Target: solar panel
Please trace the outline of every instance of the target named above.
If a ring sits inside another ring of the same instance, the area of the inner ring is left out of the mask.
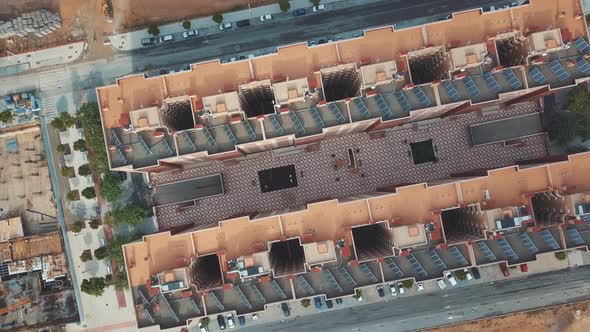
[[[503,70],[503,72],[506,79],[513,89],[519,89],[522,85],[522,84],[516,75],[513,71],[512,68],[508,68]]]
[[[202,129],[205,136],[207,140],[208,146],[211,147],[215,147],[216,145],[216,143],[214,139],[207,128],[205,127],[202,128]]]
[[[534,81],[539,84],[545,84],[547,81],[545,77],[538,67],[534,67],[529,73],[529,74]]]
[[[570,76],[566,71],[560,61],[556,59],[557,60],[554,60],[549,63],[549,67],[556,77],[561,81],[563,81],[567,80]]]
[[[295,127],[295,131],[298,136],[303,136],[307,133],[306,132],[299,118],[296,113],[297,112],[291,111],[288,113],[290,118],[294,124]]]
[[[382,95],[377,95],[373,98],[375,98],[375,102],[376,102],[383,119],[388,120],[394,117],[393,113],[392,112],[386,102]]]
[[[112,144],[118,147],[122,145],[122,143],[118,136],[114,130],[111,130],[111,140]]]
[[[138,138],[138,142],[148,156],[152,154],[152,152],[150,148],[147,145],[145,141],[141,135],[142,134],[137,134]]]
[[[127,164],[127,161],[123,153],[120,149],[116,148],[118,149],[116,149],[119,155],[119,159],[120,158],[122,163],[125,164]]]
[[[538,252],[539,251],[535,244],[533,243],[528,234],[529,233],[519,233],[518,236],[522,242],[525,247],[526,247],[530,254],[534,254]]]
[[[362,98],[358,98],[354,100],[355,105],[361,115],[364,119],[368,119],[371,118],[371,115],[363,101]]]
[[[445,89],[450,98],[454,101],[457,101],[461,99],[460,95],[451,81],[444,81],[443,84],[443,86]]]
[[[450,252],[456,260],[459,265],[461,266],[465,266],[469,265],[468,262],[463,255],[456,246],[454,246],[450,248],[449,249]]]
[[[164,146],[164,150],[169,154],[167,155],[171,155],[175,154],[173,150],[171,148],[166,139],[161,140],[161,141]]]
[[[574,45],[578,50],[580,53],[585,54],[589,52],[590,52],[590,46],[586,40],[581,37],[580,37],[574,41]]]
[[[193,152],[195,152],[197,149],[192,139],[188,133],[189,132],[184,131],[183,130],[182,135],[186,143],[192,151]]]
[[[224,125],[223,128],[224,132],[228,137],[230,141],[234,145],[236,145],[238,142],[229,125]]]
[[[577,229],[573,228],[567,230],[567,234],[571,241],[576,245],[582,245],[585,243]]]
[[[556,250],[560,249],[560,245],[557,242],[552,234],[549,230],[545,229],[539,233],[542,237],[544,241],[551,249]]]
[[[434,263],[440,271],[447,269],[447,267],[435,250],[432,250],[428,251],[429,254]]]
[[[377,278],[376,277],[373,273],[368,267],[365,263],[359,265],[359,268],[366,278],[370,280],[371,283],[375,283],[377,282]]]
[[[500,246],[509,260],[518,260],[519,258],[510,245],[504,238],[500,238],[502,239],[498,239],[497,242]]]
[[[250,287],[252,291],[255,295],[257,299],[258,302],[262,303],[266,303],[266,300],[259,289],[256,285],[257,284],[250,284]]]
[[[276,119],[276,114],[270,114],[269,117],[269,119],[274,130],[277,134],[278,136],[282,136],[284,134],[284,130],[278,121],[277,117]]]
[[[429,275],[428,274],[424,269],[420,263],[417,259],[413,254],[410,254],[409,258],[408,256],[409,261],[412,265],[416,271],[418,275],[423,276],[421,277],[426,277]]]
[[[339,273],[341,273],[343,278],[346,283],[351,285],[351,287],[355,287],[357,284],[356,282],[348,272],[345,267],[339,267],[338,269]]]
[[[401,270],[397,265],[392,258],[389,258],[385,259],[385,262],[390,269],[394,274],[396,277],[400,278],[404,276],[403,272]]]
[[[281,288],[276,281],[276,280],[273,279],[271,282],[272,287],[275,292],[277,293],[280,298],[285,299],[287,298],[286,294],[284,292]]]
[[[576,64],[577,69],[581,72],[586,76],[590,75],[590,64],[584,59],[580,59]]]
[[[225,309],[223,305],[219,300],[217,296],[216,296],[214,291],[210,291],[212,292],[209,292],[210,297],[212,298],[214,303],[218,309],[218,310],[223,311]]]
[[[328,282],[337,292],[342,293],[344,292],[339,283],[338,283],[329,269],[325,269],[327,270],[324,270],[324,274]]]
[[[248,121],[243,121],[243,124],[247,133],[248,137],[250,141],[255,141],[256,139],[256,134]]]
[[[480,95],[480,93],[479,89],[476,85],[472,78],[470,76],[466,76],[463,80],[463,84],[464,83],[466,88],[472,97],[476,97]]]
[[[491,251],[487,244],[483,241],[479,241],[481,242],[478,242],[478,247],[479,249],[486,258],[487,259],[490,261],[496,261],[497,258],[496,257]]]
[[[407,113],[408,112],[411,110],[411,107],[408,102],[406,97],[402,91],[396,91],[395,90],[394,95],[396,99],[400,105],[403,111]]]
[[[346,122],[346,120],[344,116],[338,107],[335,103],[330,103],[328,107],[331,110],[335,117],[338,122],[338,123],[342,124]]]
[[[426,107],[430,107],[432,104],[431,100],[428,98],[421,87],[415,87],[413,90],[416,97],[419,99],[422,106]]]
[[[310,111],[312,118],[316,124],[319,128],[324,128],[325,126],[325,125],[319,113],[316,108],[312,107],[311,109],[310,107]]]
[[[307,294],[311,295],[315,293],[315,291],[308,282],[302,275],[299,275],[296,280],[301,284],[304,290]]]
[[[483,75],[485,81],[488,87],[495,93],[499,93],[501,90],[501,88],[497,82],[497,81],[493,75],[489,72],[485,72]]]
[[[584,215],[579,215],[580,218],[589,226],[590,226],[590,214],[582,214]]]
[[[251,310],[252,309],[252,305],[251,304],[245,296],[239,285],[233,288],[235,290],[243,305],[247,307],[247,308]]]

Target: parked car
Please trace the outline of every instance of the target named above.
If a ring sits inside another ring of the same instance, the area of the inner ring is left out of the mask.
[[[236,24],[238,28],[246,27],[250,25],[250,21],[248,19],[244,19],[244,20],[237,21]]]
[[[255,314],[252,314],[252,320],[256,320],[255,321],[259,319],[259,317],[257,313],[253,313]]]
[[[448,279],[451,285],[451,286],[455,286],[457,283],[457,282],[452,273],[450,272],[448,272],[445,277]]]
[[[384,297],[385,295],[383,288],[383,286],[381,285],[379,285],[376,287],[378,292],[379,297]]]
[[[441,290],[446,288],[447,286],[444,280],[445,279],[440,278],[438,279],[437,280],[437,284],[438,286]]]
[[[220,330],[224,330],[226,328],[225,321],[224,317],[222,315],[218,315],[217,318],[218,325]]]
[[[203,324],[199,322],[198,324],[199,330],[201,332],[209,332],[209,331],[208,327],[203,325]]]
[[[195,29],[191,29],[193,30],[190,30],[183,32],[183,38],[187,38],[191,37],[196,36],[198,35],[198,31]]]
[[[502,272],[505,277],[509,277],[510,275],[510,273],[506,264],[505,263],[501,263],[500,266],[500,268]]]
[[[403,294],[404,294],[405,290],[403,284],[400,282],[398,282],[397,285],[398,291],[400,295]]]
[[[475,279],[480,279],[481,277],[481,276],[477,267],[472,267],[471,270],[471,272]]]
[[[154,37],[150,37],[148,38],[143,38],[141,41],[142,45],[144,46],[155,45],[157,43],[157,39]]]
[[[392,296],[396,296],[397,295],[397,291],[396,287],[394,283],[393,283],[389,284],[389,285],[391,293]]]
[[[520,266],[521,272],[525,273],[528,272],[528,265],[526,264],[521,264]]]
[[[293,10],[292,13],[293,16],[298,16],[305,15],[306,11],[304,8],[300,8]]]
[[[289,317],[290,315],[290,310],[288,304],[285,302],[284,301],[281,305],[281,308],[283,313],[285,317]]]
[[[466,275],[466,280],[468,280],[468,281],[473,279],[473,277],[469,270],[466,268],[463,270]]]
[[[246,322],[245,318],[242,314],[242,316],[238,316],[238,321],[240,326],[245,326]]]
[[[225,22],[227,23],[222,23],[219,25],[219,29],[221,30],[225,30],[232,29],[232,23],[230,22]]]
[[[272,15],[270,14],[266,14],[261,16],[260,17],[260,21],[263,22],[272,20]]]
[[[226,316],[229,328],[232,329],[235,327],[235,326],[233,318],[233,314],[229,313]]]
[[[308,44],[309,46],[313,46],[317,45],[317,42],[314,40],[312,40],[308,42]]]
[[[320,4],[316,6],[315,6],[312,8],[313,12],[317,12],[323,10],[325,10],[325,6],[324,4]]]
[[[161,43],[173,41],[174,39],[173,35],[168,34],[168,35],[161,36],[159,39],[160,44]]]
[[[314,302],[315,306],[317,309],[321,309],[322,305],[321,297],[317,296],[318,297],[314,297]]]
[[[334,308],[333,307],[333,301],[331,300],[326,300],[325,302],[328,309]]]
[[[423,291],[424,289],[424,287],[423,282],[417,282],[416,285],[417,291]]]
[[[334,301],[336,301],[336,304],[342,304],[343,302],[342,298],[338,298]]]

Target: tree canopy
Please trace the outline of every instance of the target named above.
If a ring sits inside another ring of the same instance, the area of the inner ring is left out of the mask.
[[[191,27],[191,22],[188,20],[184,20],[182,24],[182,25],[184,29],[189,30]]]
[[[86,188],[82,190],[81,195],[87,199],[92,199],[96,197],[95,188],[93,187],[86,187]]]
[[[573,112],[580,114],[586,114],[586,115],[590,114],[590,93],[578,87],[577,87],[571,91],[569,96],[569,100],[568,109]]]
[[[92,172],[91,168],[89,164],[83,164],[85,165],[81,165],[78,169],[78,174],[81,176],[87,176],[92,174]]]
[[[154,36],[158,36],[160,33],[160,31],[157,25],[155,24],[151,24],[148,28],[148,33]]]
[[[97,260],[101,260],[107,258],[108,256],[107,248],[105,247],[100,247],[94,250],[94,256],[95,256]]]
[[[77,151],[85,151],[87,148],[86,143],[84,139],[79,139],[73,143],[73,149]]]
[[[8,109],[4,110],[5,111],[0,112],[0,122],[7,123],[11,123],[14,118],[14,115],[12,111]]]
[[[214,15],[213,14],[212,20],[216,23],[221,24],[223,21],[223,15],[219,13]]]
[[[115,276],[113,282],[113,284],[116,290],[121,290],[128,289],[129,286],[126,272],[123,268],[123,270],[118,272]]]
[[[129,236],[120,235],[112,238],[109,242],[107,246],[107,254],[108,258],[114,261],[119,264],[124,264],[124,260],[122,248],[122,245],[138,240],[141,236],[137,235]]]
[[[109,202],[114,202],[118,201],[122,193],[122,190],[120,184],[120,180],[114,176],[110,172],[104,175],[100,188],[100,193],[103,198]]]
[[[115,227],[122,224],[126,224],[135,225],[142,222],[150,213],[150,209],[137,205],[131,205],[124,207],[118,207],[108,212],[105,217],[105,222],[111,226]]]
[[[104,293],[104,289],[108,286],[106,281],[105,278],[101,277],[92,277],[94,278],[84,279],[82,282],[81,287],[81,291],[90,295],[99,296],[100,296]]]
[[[279,6],[281,11],[284,12],[288,11],[291,7],[290,2],[287,0],[279,0]]]

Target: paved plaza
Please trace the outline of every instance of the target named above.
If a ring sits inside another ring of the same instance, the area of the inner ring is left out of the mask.
[[[475,112],[450,119],[441,119],[429,124],[387,131],[382,139],[371,139],[367,133],[361,133],[323,140],[319,143],[320,149],[314,152],[299,152],[278,156],[269,152],[231,164],[215,162],[205,166],[153,175],[154,186],[219,173],[223,174],[225,195],[198,200],[194,206],[179,209],[175,204],[157,207],[156,215],[160,230],[188,224],[203,228],[213,226],[216,222],[238,214],[279,210],[303,205],[307,202],[324,198],[340,198],[372,192],[378,188],[393,184],[415,183],[447,178],[453,173],[477,169],[488,169],[511,165],[517,161],[543,157],[547,155],[547,137],[542,135],[523,138],[523,144],[506,148],[503,142],[475,147],[470,144],[469,125],[536,112],[537,104],[530,102],[515,105],[506,110],[490,112],[485,116],[480,112]],[[261,194],[257,171],[291,164],[296,166],[298,187]],[[413,165],[409,143],[432,139],[437,159],[436,163]],[[354,148],[361,167],[356,172],[346,167],[335,169],[337,159],[347,160],[347,148]]]

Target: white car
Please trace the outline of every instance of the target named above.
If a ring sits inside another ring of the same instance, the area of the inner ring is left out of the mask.
[[[198,35],[198,31],[195,29],[191,30],[190,30],[183,32],[183,38],[187,38],[191,37],[196,36]]]
[[[397,295],[397,291],[396,287],[394,283],[393,283],[389,284],[389,285],[391,293],[392,296],[396,296]]]
[[[235,325],[233,319],[233,315],[228,313],[226,316],[226,317],[228,324],[229,328],[232,329],[236,326]]]
[[[258,314],[254,313],[253,315],[252,313],[252,320],[258,320],[259,318]]]
[[[404,294],[405,290],[403,284],[400,282],[398,282],[397,285],[398,290],[400,295],[403,294]]]
[[[261,16],[260,17],[260,21],[263,22],[272,20],[272,15],[270,14],[266,14]]]
[[[232,27],[232,23],[230,22],[225,22],[227,23],[222,23],[219,25],[219,29],[221,30],[225,30],[233,28]]]
[[[325,6],[324,4],[320,4],[317,6],[315,6],[312,8],[313,12],[317,12],[323,10],[325,10]]]
[[[468,281],[473,279],[473,277],[470,271],[466,268],[462,271],[464,271],[466,275],[466,278]]]
[[[437,279],[437,284],[438,286],[441,290],[446,288],[447,286],[444,280],[445,279],[439,278],[441,279]]]
[[[445,277],[448,279],[451,285],[452,286],[453,286],[457,285],[457,281],[456,280],[451,272],[448,272]]]
[[[199,331],[202,332],[209,332],[208,328],[201,323],[200,322],[198,323]]]
[[[424,289],[424,287],[423,282],[418,282],[416,283],[417,291],[423,291]]]

